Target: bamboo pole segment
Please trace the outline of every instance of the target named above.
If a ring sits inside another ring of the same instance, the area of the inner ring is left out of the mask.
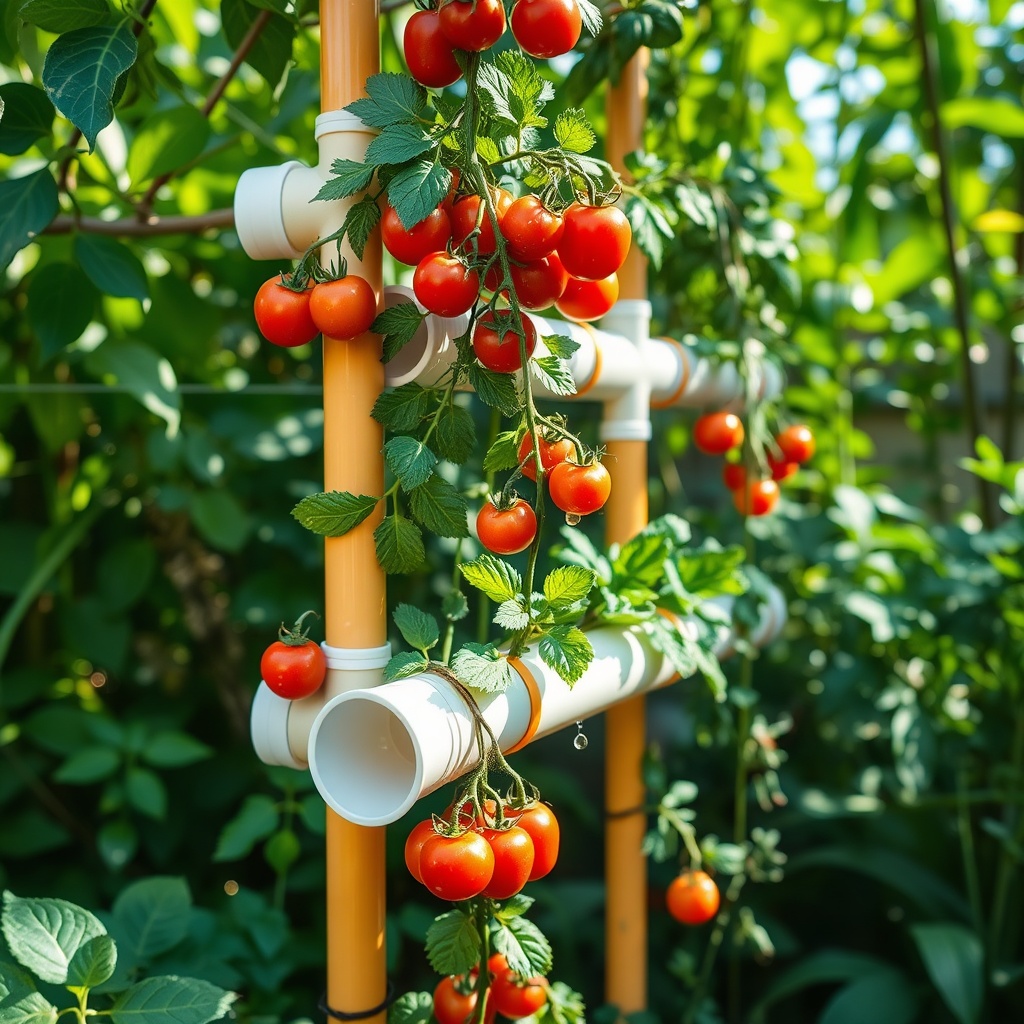
[[[605,999],[624,1015],[647,1008],[647,865],[641,849],[646,822],[642,809],[645,797],[641,766],[645,745],[645,699],[639,696],[614,707],[606,715],[605,800],[605,876],[606,880]],[[606,510],[606,541],[623,543],[637,533],[648,521],[646,440],[609,440],[606,459],[612,476],[612,490]],[[606,157],[622,173],[624,156],[642,145],[646,105],[646,51],[640,50],[623,71],[619,84],[609,89],[606,106],[608,126]],[[619,276],[621,298],[640,301],[647,298],[646,261],[634,243]]]
[[[344,1013],[362,1012],[384,1004],[387,986],[385,950],[385,829],[352,825],[328,808],[326,838],[327,878],[327,1004]],[[380,338],[369,334],[348,342],[324,337],[324,489],[371,495],[383,493],[382,430],[369,413],[384,385]],[[325,628],[327,643],[337,648],[360,649],[380,647],[386,643],[385,575],[376,560],[373,531],[383,513],[379,511],[346,536],[325,540]],[[379,70],[379,28],[377,0],[320,0],[321,112],[336,111],[364,94],[365,81]],[[348,252],[349,270],[365,277],[380,297],[382,287],[380,242],[372,239],[360,263]],[[384,1024],[387,1012],[383,1010],[365,1019],[371,1024]]]

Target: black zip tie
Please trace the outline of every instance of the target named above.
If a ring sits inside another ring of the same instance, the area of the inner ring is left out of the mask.
[[[395,1000],[395,988],[393,982],[388,978],[385,999],[378,1005],[368,1010],[361,1011],[347,1012],[334,1009],[327,1004],[325,990],[316,1007],[328,1017],[341,1021],[358,1021],[370,1018],[388,1009]]]

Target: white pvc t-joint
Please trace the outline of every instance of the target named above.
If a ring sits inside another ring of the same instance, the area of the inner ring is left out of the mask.
[[[600,431],[601,441],[649,441],[652,436],[650,412],[652,382],[647,368],[649,364],[648,353],[650,342],[651,303],[646,299],[619,300],[602,320],[602,329],[626,339],[630,345],[612,348],[604,355],[610,365],[602,366],[601,373],[625,378],[631,382],[620,395],[605,403]],[[618,366],[609,357],[628,360],[632,366]]]

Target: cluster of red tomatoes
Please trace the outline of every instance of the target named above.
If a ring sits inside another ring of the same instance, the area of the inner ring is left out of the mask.
[[[710,920],[717,914],[720,903],[720,895],[717,885],[706,871],[689,869],[683,872],[670,883],[666,893],[666,901],[669,912],[679,922],[689,925],[700,925]]]
[[[489,989],[485,1019],[488,1024],[499,1014],[514,1020],[538,1013],[548,1000],[546,979],[539,977],[524,979],[511,970],[504,954],[496,953],[488,959]],[[438,1024],[467,1024],[476,1009],[479,996],[476,971],[467,976],[450,976],[443,978],[435,988],[433,1002],[433,1013]]]
[[[808,426],[800,424],[787,427],[774,437],[772,447],[766,452],[768,476],[749,479],[746,466],[741,458],[726,461],[723,468],[723,481],[732,494],[735,507],[743,515],[761,516],[770,513],[777,503],[780,493],[778,484],[796,473],[799,466],[811,458],[815,450],[815,442],[813,434]],[[698,449],[707,454],[722,455],[739,451],[744,439],[744,425],[735,413],[720,411],[700,417],[694,427],[694,442]]]
[[[313,284],[307,280],[279,275],[266,281],[258,290],[254,303],[254,315],[261,334],[269,341],[283,347],[294,347],[309,343],[320,334],[348,341],[367,332],[377,315],[377,297],[368,282],[358,275],[348,274],[342,277]]]
[[[406,865],[412,876],[440,898],[455,902],[482,896],[497,900],[506,899],[518,893],[526,883],[543,877],[551,871],[557,859],[559,843],[559,827],[553,812],[544,804],[535,802],[524,808],[505,807],[501,822],[496,821],[494,801],[487,801],[480,816],[474,818],[470,804],[464,804],[458,816],[460,827],[469,822],[469,827],[451,835],[438,832],[432,818],[415,825],[405,844]]]

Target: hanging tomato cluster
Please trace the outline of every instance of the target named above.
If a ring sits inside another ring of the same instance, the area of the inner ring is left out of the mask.
[[[504,954],[494,953],[488,960],[487,1008],[485,1014],[485,1022],[493,1021],[497,1013],[515,1021],[538,1013],[548,1001],[548,981],[542,976],[525,978],[511,969]],[[438,1024],[464,1024],[472,1018],[480,997],[480,987],[478,983],[478,972],[474,970],[467,975],[452,975],[442,978],[434,990],[432,1012]]]

